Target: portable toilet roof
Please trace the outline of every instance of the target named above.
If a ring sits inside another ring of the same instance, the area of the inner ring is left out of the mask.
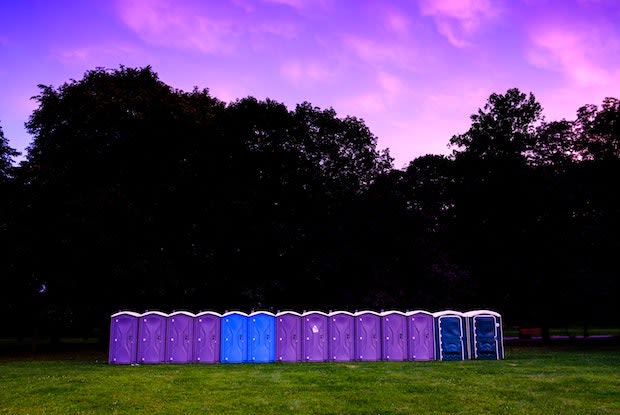
[[[284,315],[294,315],[300,317],[302,316],[302,314],[295,311],[278,311],[275,315],[276,317]]]
[[[317,314],[322,315],[326,317],[329,317],[329,314],[321,311],[312,310],[314,311],[306,311],[302,313],[302,317],[305,316],[313,314]]]
[[[127,315],[135,317],[140,317],[141,315],[141,314],[136,312],[130,311],[120,311],[111,315],[111,318],[117,317],[123,315]]]
[[[483,310],[485,309],[481,310],[473,310],[468,312],[462,313],[467,317],[471,317],[479,315],[491,315],[496,317],[500,317],[502,316],[498,313],[494,311],[488,310]]]
[[[213,315],[211,316],[221,317],[221,314],[213,311],[201,311],[195,315],[195,317],[199,317],[207,315]]]
[[[194,318],[196,315],[193,313],[186,311],[176,311],[169,314],[168,313],[168,317],[172,317],[178,315],[183,315]]]
[[[356,311],[354,314],[354,316],[357,316],[367,314],[372,314],[380,317],[381,315],[381,313],[375,311],[369,310],[364,310],[360,311]]]

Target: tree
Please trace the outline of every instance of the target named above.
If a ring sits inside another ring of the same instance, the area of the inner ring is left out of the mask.
[[[454,155],[458,157],[471,157],[487,160],[497,159],[508,160],[520,160],[524,158],[527,151],[535,140],[536,133],[535,129],[536,123],[542,120],[542,107],[536,100],[533,94],[526,95],[515,88],[511,88],[503,95],[495,93],[491,94],[485,106],[475,114],[471,115],[472,125],[466,133],[453,136],[450,140],[450,146],[458,147],[454,151]]]
[[[2,127],[0,125],[0,185],[6,183],[10,181],[13,175],[13,168],[14,158],[21,154],[9,146],[8,141],[5,137]]]
[[[614,98],[608,97],[604,99],[600,111],[596,105],[586,105],[580,108],[577,112],[576,128],[577,132],[577,145],[583,159],[588,160],[599,160],[604,161],[620,159],[620,100]]]

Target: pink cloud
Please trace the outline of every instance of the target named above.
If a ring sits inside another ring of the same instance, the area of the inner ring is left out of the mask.
[[[330,75],[329,71],[321,64],[317,62],[304,62],[296,60],[292,60],[281,65],[280,72],[288,81],[295,83],[303,83],[323,81],[327,80]]]
[[[232,46],[231,42],[235,36],[232,24],[224,20],[206,17],[199,10],[188,3],[174,2],[169,2],[161,0],[127,0],[118,2],[121,20],[145,41],[152,44],[197,50],[205,53],[230,52]]]
[[[453,45],[460,48],[469,46],[471,44],[468,37],[476,31],[484,21],[491,19],[499,14],[499,10],[496,3],[489,0],[419,0],[420,13],[424,16],[429,16],[434,19],[438,32],[445,37]]]
[[[527,52],[527,59],[532,65],[542,68],[562,72],[571,79],[579,86],[614,85],[620,71],[620,58],[613,59],[612,56],[618,56],[620,52],[620,40],[614,34],[596,27],[573,24],[561,25],[557,24],[552,26],[545,24],[533,30],[530,35],[531,47]]]
[[[399,34],[407,34],[409,26],[410,23],[408,18],[403,14],[395,12],[389,12],[386,17],[386,24],[389,30]]]
[[[153,59],[141,49],[131,45],[122,43],[111,43],[107,44],[92,45],[61,49],[55,52],[62,63],[69,65],[77,64],[89,66],[105,66],[110,61],[116,60],[125,64],[127,64],[134,60],[138,61],[145,60],[147,58]]]
[[[400,44],[392,42],[382,42],[371,40],[367,38],[350,35],[346,35],[343,40],[345,47],[352,51],[359,58],[367,63],[382,64],[394,64],[402,68],[414,69],[414,58],[416,54],[415,50],[410,46],[404,46]]]

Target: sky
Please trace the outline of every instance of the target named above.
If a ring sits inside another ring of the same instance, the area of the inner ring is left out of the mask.
[[[150,64],[162,81],[178,89],[208,88],[212,95],[226,102],[248,96],[279,101],[291,108],[305,100],[321,108],[331,107],[342,117],[349,115],[361,118],[378,138],[378,148],[389,148],[396,168],[401,168],[417,157],[427,154],[449,154],[448,142],[451,136],[468,130],[471,114],[484,105],[491,93],[503,93],[513,87],[534,94],[543,107],[546,120],[573,119],[578,108],[586,104],[600,104],[605,96],[620,97],[620,1],[612,0],[260,0],[0,0],[0,123],[11,146],[23,153],[32,139],[23,126],[38,103],[29,98],[38,94],[38,84],[58,86],[95,68],[142,67]]]

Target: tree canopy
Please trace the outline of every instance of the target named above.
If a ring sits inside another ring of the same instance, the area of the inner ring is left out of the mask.
[[[503,94],[494,93],[472,116],[470,129],[448,140],[454,150],[452,156],[426,155],[411,161],[405,170],[394,169],[388,149],[377,149],[377,138],[361,119],[303,102],[290,109],[276,100],[245,97],[226,104],[205,90],[180,91],[164,84],[150,67],[110,70],[98,68],[56,87],[41,84],[36,107],[26,125],[33,138],[24,161],[14,167],[15,151],[10,148],[0,128],[0,260],[0,275],[6,287],[0,306],[30,323],[13,326],[16,332],[30,326],[47,333],[105,327],[110,313],[119,309],[281,309],[484,308],[496,309],[516,324],[556,324],[569,320],[587,322],[620,315],[615,299],[618,289],[613,253],[619,249],[620,205],[615,180],[619,173],[620,107],[616,98],[606,98],[600,108],[591,104],[578,109],[575,120],[545,121],[535,96],[511,88]]]

